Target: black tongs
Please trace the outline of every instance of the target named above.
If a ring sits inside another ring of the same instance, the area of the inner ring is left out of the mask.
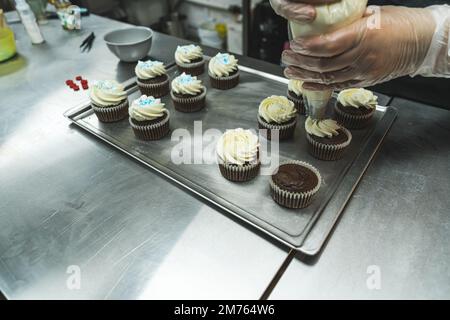
[[[80,46],[81,52],[88,52],[91,50],[93,43],[95,39],[95,35],[94,32],[90,32],[92,33],[84,40]]]

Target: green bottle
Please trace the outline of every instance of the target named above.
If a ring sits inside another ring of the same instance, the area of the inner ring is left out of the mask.
[[[16,48],[14,34],[12,30],[8,26],[5,19],[2,8],[0,11],[0,62],[4,61],[12,57],[16,54]]]

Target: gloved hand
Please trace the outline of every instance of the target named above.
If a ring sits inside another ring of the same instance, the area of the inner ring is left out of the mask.
[[[390,80],[394,78],[415,73],[423,63],[431,44],[436,25],[431,10],[391,6],[382,7],[369,7],[363,18],[348,26],[331,33],[308,38],[297,38],[292,41],[290,50],[283,52],[282,60],[288,67],[285,71],[286,77],[305,81],[304,87],[311,90],[341,89],[352,87],[364,87]],[[379,21],[379,28],[375,27],[377,17]],[[370,12],[380,12],[376,15]]]
[[[279,15],[291,21],[298,22],[309,22],[314,20],[316,16],[316,11],[314,5],[332,3],[340,0],[270,0],[270,3],[275,12]]]

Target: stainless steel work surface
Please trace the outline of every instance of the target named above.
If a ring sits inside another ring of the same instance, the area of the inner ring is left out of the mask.
[[[322,253],[313,260],[300,254],[293,260],[271,295],[272,299],[417,299],[450,299],[450,291],[450,179],[450,111],[431,107],[410,101],[395,98],[391,104],[399,109],[398,120],[386,139],[385,143],[352,198]]]
[[[269,95],[285,95],[287,90],[287,79],[278,77],[249,68],[241,67],[240,74],[240,84],[235,88],[224,91],[211,88],[207,73],[199,76],[207,88],[207,107],[199,112],[187,114],[175,110],[169,95],[162,99],[171,113],[171,128],[175,133],[177,128],[186,129],[194,142],[189,145],[189,163],[180,164],[172,159],[175,149],[179,154],[180,139],[169,135],[158,141],[145,142],[135,138],[127,119],[118,122],[105,124],[98,121],[89,104],[68,112],[67,116],[78,125],[170,178],[214,204],[237,216],[292,247],[311,255],[317,253],[352,192],[390,128],[396,116],[396,109],[379,107],[371,125],[367,129],[353,131],[353,140],[343,160],[330,162],[317,160],[308,154],[304,128],[304,116],[300,117],[294,138],[279,144],[279,162],[272,163],[278,155],[278,149],[271,153],[272,169],[247,183],[236,183],[230,182],[221,176],[217,164],[199,164],[198,161],[215,160],[215,145],[210,136],[203,134],[209,130],[218,130],[222,132],[234,128],[257,129],[257,112],[260,101]],[[290,159],[306,161],[314,165],[321,172],[323,183],[311,206],[300,210],[285,209],[276,204],[269,195],[268,176],[276,167],[278,163]],[[141,95],[134,85],[129,91],[130,103]],[[171,79],[175,78],[179,73],[175,65],[167,70]],[[201,124],[201,128],[193,126],[196,120]],[[265,151],[261,149],[261,156],[267,155]],[[197,141],[203,141],[202,145]]]
[[[134,64],[122,64],[111,54],[100,39],[109,30],[127,25],[92,15],[82,20],[84,30],[73,33],[62,30],[58,21],[53,20],[41,28],[47,43],[41,46],[31,45],[22,25],[12,25],[17,38],[17,45],[24,63],[21,69],[0,78],[0,265],[0,289],[9,299],[32,298],[128,299],[145,298],[259,298],[286,257],[286,250],[227,215],[222,214],[127,157],[73,126],[61,114],[70,106],[86,100],[85,92],[74,93],[66,87],[64,81],[79,74],[90,80],[114,78],[121,82],[133,75]],[[164,61],[173,60],[173,53],[165,54],[162,48],[177,47],[172,38],[157,33],[150,55]],[[79,54],[79,45],[92,30],[98,35],[92,50],[87,54]],[[70,290],[65,283],[76,270],[69,266],[79,266],[81,273],[81,288]]]

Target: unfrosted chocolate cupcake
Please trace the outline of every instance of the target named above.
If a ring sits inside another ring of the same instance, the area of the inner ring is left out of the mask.
[[[228,130],[222,135],[217,144],[216,149],[219,168],[222,176],[231,181],[236,182],[243,182],[248,181],[254,178],[258,175],[260,167],[259,152],[259,145],[258,136],[249,130],[239,129]]]
[[[258,111],[258,118],[259,129],[264,129],[260,132],[268,139],[271,140],[275,133],[278,133],[279,140],[283,140],[291,138],[293,136],[297,122],[297,112],[293,102],[282,96],[272,96],[265,99],[260,103]]]
[[[227,90],[237,86],[239,82],[239,77],[240,77],[238,64],[238,60],[234,56],[227,53],[223,54],[219,53],[209,61],[208,72],[210,79],[211,86],[216,89]]]
[[[287,98],[293,102],[299,114],[305,115],[305,108],[302,88],[303,84],[303,81],[299,80],[290,79],[289,81],[287,93]]]
[[[182,112],[195,112],[200,110],[205,107],[206,99],[206,95],[207,89],[197,77],[193,76],[184,73],[172,81],[172,88],[171,95],[174,105],[175,109]]]
[[[378,97],[368,90],[360,88],[351,88],[340,92],[335,107],[335,118],[340,124],[349,129],[361,129],[367,126],[372,118],[376,110],[377,102]]]
[[[350,144],[352,139],[352,135],[349,130],[337,124],[337,122],[331,119],[317,120],[308,117],[305,123],[305,129],[307,133],[307,138],[309,145],[309,151],[316,159],[331,161],[342,158],[345,150]]]
[[[178,46],[175,52],[175,61],[177,65],[180,72],[189,74],[193,76],[197,76],[204,73],[205,65],[205,61],[203,56],[202,47],[198,46],[191,44],[192,45]]]
[[[269,183],[272,197],[275,202],[284,207],[295,209],[304,208],[309,206],[314,196],[320,188],[322,181],[319,171],[311,165],[305,162],[293,160],[281,164],[270,178]]]
[[[164,96],[168,94],[170,90],[170,81],[163,63],[159,61],[153,61],[149,60],[144,62],[139,60],[135,68],[135,73],[137,77],[137,84],[142,94],[153,97],[158,98]]]
[[[123,86],[113,80],[103,80],[95,83],[91,88],[90,92],[91,106],[99,121],[104,122],[113,122],[122,120],[128,116],[128,106],[129,106],[127,94]]]
[[[162,138],[168,134],[170,130],[169,125],[170,114],[161,100],[150,96],[142,95],[141,97],[133,101],[129,109],[129,121],[136,137],[142,140],[157,140]]]

